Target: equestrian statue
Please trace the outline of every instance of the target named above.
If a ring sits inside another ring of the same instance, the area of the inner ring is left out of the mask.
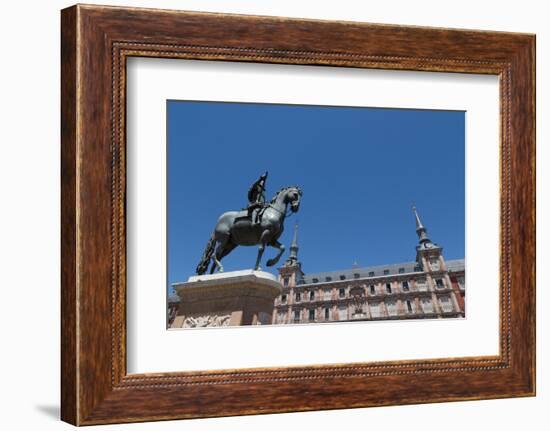
[[[278,254],[267,261],[267,266],[273,266],[278,262],[286,248],[278,240],[284,229],[284,223],[286,216],[299,210],[300,202],[303,193],[298,186],[284,187],[267,204],[265,198],[265,186],[268,174],[266,171],[250,188],[248,194],[249,203],[246,209],[239,211],[231,211],[223,213],[219,218],[212,235],[207,244],[201,260],[196,269],[198,275],[205,274],[211,261],[211,275],[216,269],[220,272],[224,271],[220,260],[238,246],[251,246],[258,245],[258,252],[254,270],[260,270],[260,263],[266,246],[270,246],[278,249]]]

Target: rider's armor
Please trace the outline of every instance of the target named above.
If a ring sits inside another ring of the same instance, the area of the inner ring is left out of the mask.
[[[249,203],[247,207],[248,216],[252,219],[252,217],[254,210],[258,209],[252,223],[258,223],[261,209],[265,207],[265,185],[268,174],[267,170],[250,188],[248,192],[248,199]]]

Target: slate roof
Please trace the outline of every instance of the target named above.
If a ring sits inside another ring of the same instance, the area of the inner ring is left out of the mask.
[[[168,303],[175,303],[180,301],[180,299],[178,295],[176,294],[170,294],[168,297]]]
[[[305,274],[301,284],[307,284],[331,281],[340,281],[342,276],[343,276],[345,280],[351,279],[384,276],[398,274],[402,273],[421,272],[421,268],[417,266],[417,262],[413,261],[414,262],[408,262],[393,264],[358,268],[354,268],[336,271],[324,272]],[[328,276],[331,280],[326,280]]]
[[[303,278],[299,284],[308,284],[341,281],[342,277],[346,277],[342,280],[351,280],[359,278],[368,278],[384,276],[397,275],[403,273],[423,272],[416,261],[393,264],[348,269],[336,271],[313,273],[305,274]],[[446,261],[447,268],[451,271],[459,271],[465,269],[464,259]],[[327,277],[331,279],[329,281]]]
[[[464,271],[465,269],[465,260],[463,259],[458,259],[454,260],[446,260],[445,262],[448,270],[456,272],[457,271]]]

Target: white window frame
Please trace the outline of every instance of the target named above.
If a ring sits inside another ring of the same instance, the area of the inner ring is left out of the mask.
[[[338,309],[338,320],[347,320],[348,318],[348,308],[345,306],[339,306]],[[343,319],[342,317],[343,315]]]
[[[435,309],[432,298],[421,298],[420,301],[420,305],[422,309],[422,311],[426,314],[431,314],[435,312]],[[430,309],[431,310],[426,310],[425,303],[426,300],[429,305]]]
[[[448,313],[455,311],[455,310],[452,299],[450,295],[442,295],[438,296],[438,299],[440,307],[443,312]],[[450,306],[450,310],[445,310],[443,304],[442,299],[444,298],[448,299],[448,302]]]

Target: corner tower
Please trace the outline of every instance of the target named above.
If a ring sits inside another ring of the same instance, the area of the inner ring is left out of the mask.
[[[418,245],[416,247],[416,259],[419,266],[425,271],[438,271],[445,270],[445,263],[442,254],[443,248],[432,242],[428,235],[428,230],[423,224],[418,213],[416,206],[413,205],[412,209],[415,217],[416,227],[416,232],[419,239]]]
[[[298,259],[298,253],[299,249],[298,242],[298,223],[295,223],[294,228],[293,240],[290,246],[290,252],[288,257],[283,266],[279,268],[279,279],[283,287],[294,287],[302,281],[304,275],[301,268],[301,263]]]

